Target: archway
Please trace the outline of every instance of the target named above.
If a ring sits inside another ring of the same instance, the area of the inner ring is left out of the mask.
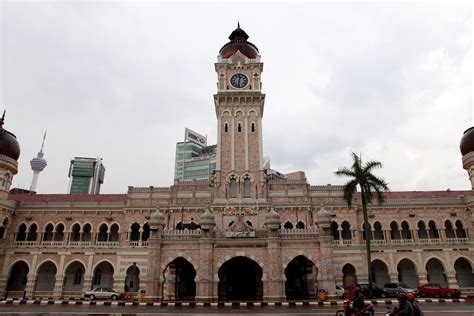
[[[404,259],[399,262],[397,266],[398,276],[399,282],[402,282],[411,287],[415,288],[419,285],[419,281],[417,271],[415,265],[411,260],[407,259]]]
[[[426,263],[426,267],[428,282],[431,283],[439,284],[442,286],[447,286],[447,280],[444,272],[444,268],[442,264],[438,259],[434,258],[432,258]]]
[[[103,287],[109,288],[113,288],[114,278],[114,269],[112,265],[108,262],[107,261],[103,261],[95,267],[93,274],[92,284],[92,288]]]
[[[349,264],[345,264],[342,269],[343,279],[345,275],[352,275],[356,276],[356,271],[355,267],[351,264],[347,263]]]
[[[244,301],[261,300],[263,296],[263,285],[262,280],[263,272],[258,263],[246,257],[239,256],[226,261],[218,270],[219,281],[218,288],[218,294],[219,300]]]
[[[65,273],[64,288],[64,293],[72,295],[78,294],[82,294],[84,279],[84,275],[85,269],[82,263],[78,261],[75,261],[68,265]]]
[[[286,279],[285,284],[285,292],[287,300],[298,300],[315,298],[316,294],[315,287],[315,283],[317,271],[315,265],[310,260],[303,256],[296,256],[288,265],[285,270],[285,275]]]
[[[140,274],[140,270],[136,264],[134,264],[128,268],[126,272],[126,276],[124,290],[126,292],[138,292],[139,290],[140,284],[140,280],[139,276]]]
[[[35,289],[34,288],[35,294],[40,294],[36,292],[53,292],[54,290],[56,278],[57,269],[54,263],[50,261],[45,261],[47,262],[42,263],[40,267],[38,268]]]
[[[469,287],[474,287],[474,275],[473,268],[470,263],[466,259],[461,257],[461,258],[457,259],[454,265],[454,269],[455,267],[457,281],[460,288]]]
[[[377,259],[373,261],[371,266],[372,268],[372,276],[374,283],[380,287],[383,287],[384,284],[390,282],[390,280],[388,272],[388,268],[386,264],[382,261]]]
[[[27,264],[23,261],[19,261],[11,268],[8,281],[7,284],[7,291],[10,292],[20,292],[24,291],[26,286],[28,273],[29,273],[29,268]]]
[[[187,260],[182,257],[178,257],[168,264],[163,273],[163,298],[166,300],[194,300],[196,293],[196,282],[195,284],[196,271],[193,265]]]

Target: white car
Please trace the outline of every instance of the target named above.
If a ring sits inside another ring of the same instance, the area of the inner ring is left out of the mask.
[[[114,291],[110,288],[103,288],[99,287],[94,289],[90,291],[86,291],[84,294],[84,298],[89,298],[90,300],[101,299],[109,299],[116,300],[122,298],[123,295],[119,293]]]
[[[336,294],[338,297],[339,298],[343,298],[345,292],[344,288],[343,288],[340,286],[336,285]]]

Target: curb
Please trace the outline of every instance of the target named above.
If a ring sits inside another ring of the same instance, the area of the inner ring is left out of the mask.
[[[0,305],[80,305],[103,306],[142,306],[165,307],[264,307],[268,306],[270,307],[281,306],[285,307],[306,306],[326,306],[343,305],[343,301],[307,301],[263,302],[148,302],[126,301],[96,301],[74,300],[18,300],[9,299],[0,301]],[[465,302],[465,299],[452,299],[435,298],[431,299],[417,299],[417,302],[422,303],[456,303]],[[366,300],[365,303],[371,303],[375,305],[387,305],[398,304],[398,300],[374,300],[370,301]]]

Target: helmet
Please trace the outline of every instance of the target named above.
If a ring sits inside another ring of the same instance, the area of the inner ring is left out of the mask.
[[[406,294],[407,299],[410,301],[415,301],[415,298],[414,294],[410,293]]]
[[[361,293],[361,288],[357,287],[355,287],[353,291],[355,295],[356,294]]]
[[[400,293],[399,297],[398,298],[400,303],[406,303],[408,299],[407,295],[404,293]]]

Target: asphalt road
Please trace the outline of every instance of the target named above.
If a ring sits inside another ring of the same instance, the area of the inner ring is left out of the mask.
[[[171,314],[190,315],[262,315],[272,315],[276,314],[283,315],[334,315],[338,308],[335,306],[320,306],[276,307],[224,307],[220,308],[212,307],[167,307],[113,306],[49,305],[0,305],[0,315],[66,315],[70,316],[89,315],[101,316],[112,315],[122,315],[126,316],[139,315],[167,315]],[[425,304],[420,304],[423,311],[426,316],[438,316],[442,315],[461,316],[474,316],[474,306],[470,303],[427,303]],[[394,307],[387,305],[376,306],[376,315],[384,315]]]

